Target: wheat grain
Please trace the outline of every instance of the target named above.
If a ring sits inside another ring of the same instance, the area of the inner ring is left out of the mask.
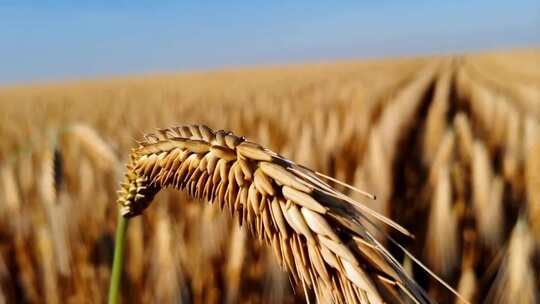
[[[330,294],[336,303],[381,303],[388,293],[380,291],[386,288],[397,294],[402,293],[420,302],[429,302],[428,298],[418,286],[406,276],[401,268],[364,227],[366,214],[355,208],[338,193],[324,183],[312,172],[291,162],[268,150],[225,131],[214,132],[205,126],[181,126],[163,130],[146,136],[141,146],[133,151],[119,197],[124,216],[130,217],[140,214],[150,203],[157,192],[164,187],[172,187],[186,190],[189,195],[211,201],[237,215],[239,222],[274,249],[281,265],[285,265],[296,283],[305,289],[314,289],[317,298]],[[356,242],[350,242],[351,236],[371,246],[370,253]],[[378,257],[379,264],[370,262],[366,255]]]

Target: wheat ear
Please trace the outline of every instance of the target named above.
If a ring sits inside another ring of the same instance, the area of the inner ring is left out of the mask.
[[[151,202],[155,194],[167,186],[187,191],[190,196],[216,203],[236,216],[240,224],[246,226],[253,234],[273,248],[281,266],[288,270],[297,286],[301,286],[308,297],[307,289],[312,289],[318,302],[330,298],[336,303],[378,303],[400,301],[407,297],[417,303],[432,303],[424,291],[407,276],[399,264],[366,228],[365,224],[374,225],[369,219],[375,218],[407,234],[405,229],[386,218],[375,213],[363,205],[336,191],[318,177],[315,172],[296,164],[257,144],[222,130],[215,132],[204,125],[191,125],[164,129],[146,136],[138,148],[132,151],[118,200],[124,216],[128,218],[140,214]]]

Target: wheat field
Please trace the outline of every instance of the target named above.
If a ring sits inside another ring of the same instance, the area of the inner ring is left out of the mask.
[[[415,235],[412,239],[389,227],[386,232],[472,303],[534,303],[539,302],[540,276],[540,50],[528,49],[455,56],[389,59],[146,76],[0,88],[0,303],[105,303],[111,268],[117,211],[117,191],[132,149],[145,140],[144,134],[183,124],[207,125],[214,130],[231,130],[301,165],[377,195],[374,201],[336,182],[329,185],[391,219]],[[318,291],[306,291],[296,274],[286,273],[287,264],[275,258],[274,250],[236,223],[239,219],[190,193],[168,189],[159,192],[143,214],[130,220],[122,294],[124,303],[294,303],[321,300]],[[440,303],[459,303],[459,299],[387,238],[378,237],[405,272],[433,300]],[[345,295],[347,286],[336,286]]]

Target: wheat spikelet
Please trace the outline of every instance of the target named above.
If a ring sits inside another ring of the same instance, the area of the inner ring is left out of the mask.
[[[297,165],[258,145],[224,131],[214,131],[205,126],[190,125],[166,129],[146,136],[140,147],[133,150],[119,197],[124,216],[131,217],[140,214],[151,202],[155,194],[165,187],[172,187],[186,190],[190,196],[210,201],[236,215],[239,222],[273,248],[280,264],[289,271],[297,286],[302,286],[303,290],[313,289],[318,299],[331,295],[333,301],[339,303],[380,303],[400,297],[408,297],[420,303],[429,303],[427,296],[412,280],[407,277],[399,265],[365,227],[368,215],[388,224],[405,233],[409,233],[391,221],[371,211],[362,205],[335,191],[317,177],[312,171]]]

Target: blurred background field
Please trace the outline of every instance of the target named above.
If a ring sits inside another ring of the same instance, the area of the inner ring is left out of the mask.
[[[243,135],[299,163],[378,195],[375,202],[356,197],[415,233],[416,240],[400,239],[408,249],[473,303],[538,303],[540,282],[540,49],[531,49],[450,56],[415,57],[237,69],[68,82],[59,84],[0,87],[0,303],[104,303],[110,272],[116,216],[115,192],[129,151],[144,132],[178,124],[197,123]],[[294,303],[304,301],[302,291],[295,291],[267,248],[250,238],[216,207],[190,199],[177,191],[162,192],[147,212],[132,221],[128,237],[126,270],[123,288],[124,303]],[[414,278],[440,303],[454,303],[453,296],[394,248],[392,252]],[[335,185],[347,194],[349,190]]]

